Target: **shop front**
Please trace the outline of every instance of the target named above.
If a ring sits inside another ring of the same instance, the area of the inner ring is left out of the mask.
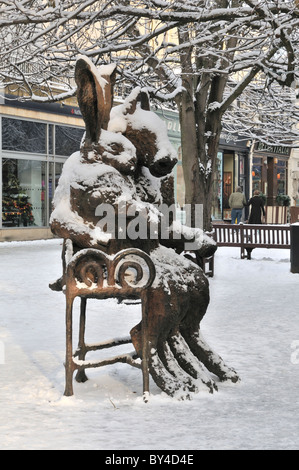
[[[84,131],[84,125],[79,108],[75,105],[23,103],[17,101],[5,100],[0,106],[0,240],[32,240],[42,238],[48,238],[52,236],[49,226],[53,195],[65,161],[73,152],[78,150]],[[230,211],[227,200],[238,184],[243,187],[244,192],[248,195],[248,151],[247,142],[225,132],[221,135],[214,185],[214,194],[212,220],[230,220]],[[185,203],[185,188],[182,165],[180,128],[178,112],[157,110],[157,114],[165,121],[170,140],[178,153],[178,163],[174,169],[175,185],[175,199],[178,209],[178,214],[182,215],[181,209]]]
[[[290,195],[291,201],[291,205],[294,206],[299,207],[299,148],[293,148],[291,152],[291,154],[288,164],[289,162],[289,170],[288,175],[289,173],[288,184],[288,194]]]
[[[156,114],[165,122],[169,139],[175,149],[177,153],[178,159],[178,163],[174,169],[174,177],[175,197],[175,201],[178,207],[183,207],[185,203],[185,186],[182,165],[181,140],[180,126],[179,117],[178,113],[173,111],[167,110],[155,110]]]
[[[265,144],[261,142],[257,142],[254,147],[252,161],[252,192],[255,190],[259,190],[266,198],[266,204],[269,206],[277,206],[279,199],[288,194],[288,163],[291,151],[289,147],[270,145]]]
[[[33,103],[23,103],[7,101],[0,106],[0,210],[1,214],[0,223],[0,241],[7,240],[29,240],[50,237],[49,220],[54,191],[61,173],[63,164],[70,154],[79,149],[84,130],[83,123],[79,115],[79,119],[73,117],[75,108],[70,106],[50,105],[37,105]]]
[[[84,125],[80,110],[76,105],[72,106],[59,104],[40,104],[32,102],[23,103],[6,99],[0,106],[0,241],[11,240],[32,240],[52,237],[49,225],[49,220],[52,208],[52,199],[65,161],[71,154],[79,149],[84,130]],[[180,152],[181,144],[178,114],[170,111],[156,111],[166,124],[169,137],[179,156],[179,163],[175,169],[175,196],[177,202],[182,202],[184,197],[184,188]]]
[[[212,214],[212,220],[218,221],[223,220],[230,221],[231,217],[231,211],[228,203],[230,194],[234,191],[237,186],[241,186],[247,198],[249,194],[249,154],[251,143],[245,138],[240,137],[224,131],[221,135],[219,150],[217,156],[216,171],[214,176],[213,189]],[[178,207],[178,215],[185,204],[185,186],[182,163],[180,127],[178,113],[167,111],[156,111],[159,116],[163,119],[167,127],[168,135],[178,154],[178,163],[174,169],[175,183],[175,200]],[[185,216],[182,215],[182,221]]]
[[[217,158],[217,170],[214,176],[214,196],[212,210],[212,220],[218,221],[220,220],[231,221],[231,210],[229,206],[229,198],[232,192],[234,192],[237,186],[240,186],[248,199],[249,189],[249,154],[251,142],[239,136],[223,131],[221,136]]]

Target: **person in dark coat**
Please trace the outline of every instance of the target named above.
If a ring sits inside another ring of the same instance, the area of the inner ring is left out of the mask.
[[[265,212],[263,199],[260,197],[260,193],[257,189],[256,191],[255,189],[253,197],[249,200],[248,205],[249,206],[251,206],[251,210],[248,222],[250,224],[262,224],[261,215],[265,216]]]

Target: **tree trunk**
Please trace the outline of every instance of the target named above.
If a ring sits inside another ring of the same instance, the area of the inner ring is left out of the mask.
[[[180,115],[181,134],[182,156],[182,162],[185,184],[185,204],[195,204],[200,203],[200,200],[198,190],[200,184],[199,177],[199,164],[197,142],[195,115],[193,102],[189,94],[184,93],[181,99],[179,117]]]
[[[209,113],[208,120],[203,113],[200,118],[196,121],[196,110],[190,93],[186,92],[180,96],[179,110],[181,129],[182,157],[182,162],[185,184],[185,203],[190,205],[194,208],[196,204],[203,204],[203,226],[204,230],[211,231],[211,219],[213,195],[214,185],[213,185],[216,168],[217,156],[221,130],[221,120],[220,113],[216,111]],[[194,225],[194,217],[191,217],[191,224]],[[186,80],[184,86],[186,89]]]

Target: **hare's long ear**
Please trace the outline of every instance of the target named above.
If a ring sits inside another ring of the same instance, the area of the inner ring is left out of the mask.
[[[150,105],[149,96],[147,91],[141,90],[140,95],[139,93],[138,101],[140,101],[140,103],[141,109],[145,110],[150,111]]]
[[[140,104],[141,109],[150,111],[150,106],[149,97],[147,91],[143,90],[140,89],[140,87],[136,87],[130,94],[126,100],[125,99],[124,108],[124,114],[134,114],[135,111],[137,106],[137,103],[141,103]]]
[[[81,58],[76,61],[75,75],[75,79],[77,86],[77,96],[78,102],[86,128],[86,133],[85,140],[86,144],[96,143],[98,140],[100,135],[101,125],[99,111],[97,91],[95,78],[90,69],[90,65],[85,58]]]
[[[136,87],[129,95],[125,100],[122,107],[124,116],[125,115],[128,114],[134,114],[135,110],[136,110],[137,102],[139,101],[140,91],[140,87]]]
[[[115,80],[115,73],[116,75],[115,65],[101,67],[101,71],[97,69],[91,61],[86,57],[79,57],[76,63],[75,74],[75,79],[77,86],[77,97],[79,105],[86,127],[85,145],[89,145],[98,142],[102,128],[106,128],[109,117],[109,114],[112,106],[113,96],[112,84]]]
[[[117,70],[115,64],[109,65],[104,65],[98,68],[101,75],[101,77],[105,80],[106,84],[104,86],[104,105],[102,111],[102,128],[107,129],[110,116],[110,112],[112,108],[113,104],[114,94],[114,87],[116,79]]]
[[[136,87],[129,95],[124,101],[123,104],[116,106],[111,110],[109,124],[108,129],[113,132],[121,133],[125,135],[126,132],[131,119],[130,115],[131,117],[135,113],[140,94],[140,87]]]

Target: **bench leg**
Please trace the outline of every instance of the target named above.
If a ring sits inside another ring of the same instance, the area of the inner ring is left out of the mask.
[[[79,350],[78,359],[84,361],[85,359],[86,354],[85,335],[86,315],[86,311],[87,299],[84,297],[81,298],[80,309],[80,314],[79,337],[78,348]],[[87,377],[84,369],[79,369],[75,377],[77,382],[82,383],[86,382],[89,378]]]
[[[144,402],[148,402],[149,390],[149,355],[148,332],[148,319],[147,296],[146,292],[142,297],[142,365],[143,387],[143,398]]]
[[[247,248],[241,247],[241,259],[245,259],[245,258],[249,260],[251,260],[251,255],[253,248]],[[245,255],[245,251],[246,249],[246,253]]]
[[[65,389],[64,396],[73,396],[73,374],[74,370],[73,357],[72,334],[72,322],[73,298],[68,298],[66,295],[66,347],[65,370]]]

